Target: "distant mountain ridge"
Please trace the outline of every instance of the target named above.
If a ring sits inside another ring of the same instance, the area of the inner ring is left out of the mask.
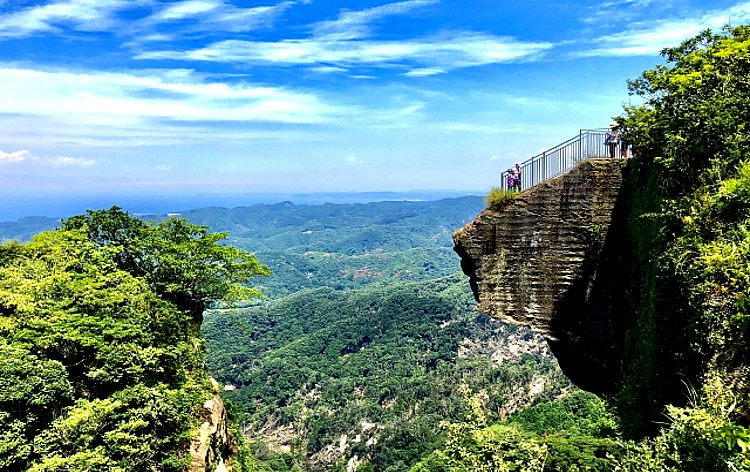
[[[22,194],[0,195],[0,199],[4,203],[0,207],[0,223],[12,221],[29,216],[42,216],[57,219],[84,213],[88,209],[100,209],[118,206],[133,214],[163,214],[207,207],[231,208],[261,204],[273,204],[285,201],[309,205],[360,203],[383,201],[431,201],[468,195],[482,195],[484,192],[455,190],[437,190],[357,192],[283,193],[243,193],[149,194],[136,195],[119,193],[62,195],[58,194]]]
[[[483,198],[477,195],[428,201],[386,201],[359,203],[296,204],[290,201],[231,208],[207,207],[175,213],[195,224],[208,226],[211,231],[229,232],[227,243],[253,252],[272,269],[274,275],[256,282],[267,296],[275,297],[302,289],[328,286],[336,289],[356,288],[386,279],[409,280],[413,281],[446,276],[458,271],[458,258],[452,249],[451,232],[472,220],[485,207]],[[57,227],[61,220],[42,217],[26,217],[14,222],[0,223],[0,240],[12,239],[26,241],[41,231]],[[168,214],[140,215],[145,220],[162,220],[168,218]]]

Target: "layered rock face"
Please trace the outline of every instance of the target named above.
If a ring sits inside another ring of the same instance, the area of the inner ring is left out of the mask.
[[[206,401],[199,412],[202,420],[197,436],[193,439],[190,450],[192,461],[188,472],[226,472],[228,469],[224,459],[232,453],[233,443],[228,430],[226,412],[223,402],[219,395],[215,395],[212,399]]]
[[[472,289],[479,304],[477,310],[504,321],[530,327],[542,333],[567,376],[580,387],[596,393],[609,393],[615,390],[621,378],[622,335],[621,322],[624,318],[625,282],[627,274],[624,207],[625,196],[621,190],[626,160],[597,159],[584,162],[568,173],[517,195],[499,210],[485,210],[472,222],[454,233],[454,248],[461,258],[462,270],[469,276]]]

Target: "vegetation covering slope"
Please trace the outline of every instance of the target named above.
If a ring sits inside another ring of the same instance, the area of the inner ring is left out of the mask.
[[[466,407],[460,388],[482,393],[494,419],[533,403],[557,397],[568,385],[543,341],[529,333],[472,313],[473,300],[462,275],[425,282],[395,282],[344,293],[327,288],[308,290],[257,307],[209,313],[203,330],[210,341],[209,366],[217,379],[238,389],[224,395],[246,414],[240,416],[250,434],[256,437],[256,455],[283,471],[296,464],[304,470],[342,470],[350,460],[364,464],[357,470],[404,471],[436,446],[441,439],[440,420],[462,418]],[[502,351],[506,356],[501,363],[493,361],[487,352]],[[287,451],[278,458],[270,454]]]
[[[308,288],[327,287],[342,290],[361,287],[383,280],[427,280],[451,275],[458,270],[456,254],[452,251],[451,232],[470,221],[483,207],[482,198],[476,195],[435,201],[398,201],[355,204],[297,205],[287,202],[271,205],[257,205],[232,209],[206,209],[184,212],[183,216],[191,222],[229,233],[228,242],[237,247],[252,251],[271,268],[272,273],[259,288],[272,299]]]
[[[191,432],[197,421],[196,409],[212,391],[203,364],[204,351],[198,327],[204,308],[221,299],[252,296],[256,292],[236,283],[268,272],[250,253],[218,245],[223,236],[175,218],[152,226],[114,208],[68,219],[59,230],[39,234],[29,244],[7,243],[0,246],[0,404],[0,470],[85,471],[182,471],[190,462],[188,451]]]
[[[615,426],[601,399],[572,388],[561,373],[541,338],[476,313],[466,279],[461,275],[430,279],[428,273],[409,283],[400,278],[365,279],[362,287],[347,291],[337,275],[314,283],[332,285],[302,290],[250,307],[209,311],[203,326],[209,348],[207,362],[214,375],[231,390],[225,392],[251,441],[254,459],[244,456],[248,470],[351,470],[400,471],[437,464],[433,451],[446,445],[461,443],[462,433],[507,418],[518,438],[531,441],[546,434],[548,462],[565,471],[563,465],[598,464],[603,471],[610,465],[603,457],[614,443]],[[420,204],[420,213],[409,209],[414,203],[313,208],[278,205],[277,230],[297,241],[303,233],[306,243],[291,244],[283,252],[289,260],[313,249],[339,252],[331,260],[331,274],[365,252],[376,252],[390,271],[389,264],[410,264],[408,255],[417,250],[451,246],[449,228],[435,233],[435,224],[453,221],[453,230],[474,216],[482,200],[458,199]],[[308,215],[322,212],[338,216],[329,222],[336,230],[309,233],[305,218],[286,220],[285,216],[305,211]],[[458,267],[458,257],[451,252],[446,260],[433,258],[434,274],[453,273]],[[536,403],[540,409],[528,418],[541,418],[538,434],[526,419],[510,420],[508,416]],[[388,219],[388,232],[409,237],[383,238],[381,225]],[[294,277],[276,294],[296,291]],[[473,410],[482,405],[482,426],[475,422]],[[345,244],[333,244],[337,232],[346,232]],[[284,239],[269,232],[265,235],[276,244]],[[206,210],[204,224],[213,220],[212,212]],[[456,215],[446,219],[446,207]],[[458,470],[473,470],[464,463]],[[461,203],[460,211],[450,209]]]
[[[631,89],[649,100],[647,106],[629,109],[623,121],[639,159],[634,160],[631,218],[634,244],[636,278],[648,281],[640,288],[634,283],[632,297],[637,318],[632,328],[631,352],[640,358],[628,364],[627,400],[642,416],[633,427],[640,431],[654,414],[653,408],[679,399],[669,396],[686,382],[698,389],[707,380],[714,377],[737,395],[738,407],[735,412],[750,421],[749,345],[750,309],[747,300],[750,287],[750,162],[750,89],[746,83],[750,72],[750,27],[743,26],[716,34],[707,31],[664,53],[672,67],[657,67],[631,83]]]

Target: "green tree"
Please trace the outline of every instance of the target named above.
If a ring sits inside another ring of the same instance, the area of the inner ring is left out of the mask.
[[[210,233],[207,227],[195,225],[181,218],[172,218],[157,224],[148,224],[128,214],[116,206],[108,210],[88,211],[86,215],[75,216],[63,222],[62,229],[82,231],[87,235],[89,241],[99,247],[111,249],[118,268],[138,277],[144,277],[155,292],[189,313],[200,323],[203,311],[217,301],[236,301],[262,295],[257,290],[240,284],[254,277],[270,275],[270,271],[251,254],[243,250],[218,244],[227,237],[227,233]]]
[[[0,420],[4,426],[0,441],[0,469],[10,471],[35,470],[182,471],[189,461],[188,449],[191,431],[198,421],[197,410],[213,392],[204,367],[204,345],[197,325],[204,307],[218,300],[258,294],[255,290],[238,284],[268,271],[251,254],[218,244],[224,237],[176,219],[157,224],[144,223],[116,208],[69,219],[61,229],[40,234],[27,244],[7,243],[0,245],[0,399]]]
[[[627,108],[621,123],[637,157],[632,162],[630,216],[629,232],[633,243],[633,270],[629,292],[633,305],[628,327],[624,388],[617,400],[626,432],[632,435],[655,434],[667,403],[685,407],[689,398],[685,384],[692,385],[701,393],[707,378],[718,375],[737,397],[737,409],[728,422],[746,421],[750,405],[750,384],[745,371],[750,360],[747,294],[750,289],[750,169],[750,25],[705,32],[663,52],[668,64],[649,70],[628,85],[631,91],[647,99],[644,106]]]

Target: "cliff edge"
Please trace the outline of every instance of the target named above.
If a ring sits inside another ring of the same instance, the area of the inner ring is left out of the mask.
[[[567,376],[581,388],[600,394],[613,393],[622,379],[623,311],[625,305],[626,243],[623,173],[628,161],[617,159],[596,159],[583,162],[570,172],[517,195],[498,210],[486,209],[473,221],[453,234],[454,249],[461,258],[462,271],[468,276],[478,305],[477,310],[504,321],[529,327],[542,333]]]

